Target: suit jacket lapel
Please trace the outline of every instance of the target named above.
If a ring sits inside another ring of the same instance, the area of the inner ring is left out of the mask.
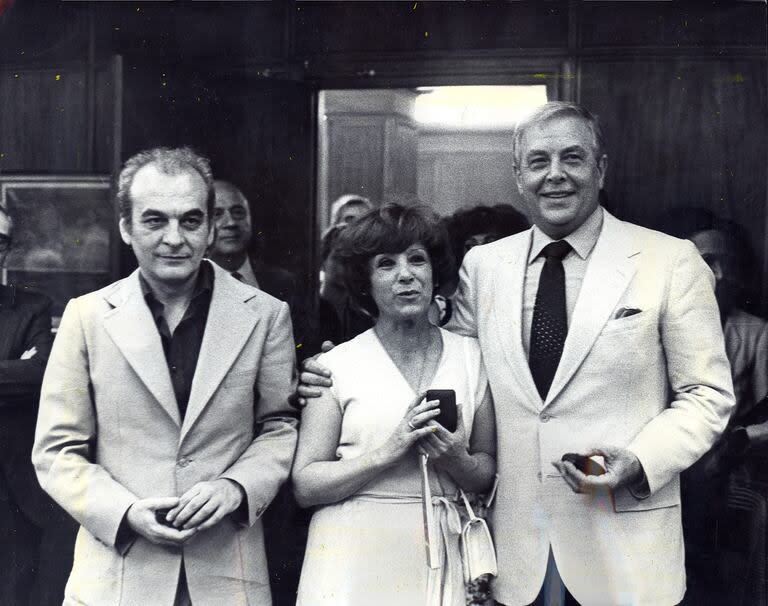
[[[253,288],[237,281],[213,263],[215,277],[214,286],[206,326],[190,394],[187,410],[182,427],[181,439],[187,434],[221,383],[227,373],[237,358],[259,320],[259,316],[248,306],[243,303],[253,298],[255,292]]]
[[[119,283],[105,295],[106,300],[114,307],[105,315],[104,322],[105,329],[137,375],[159,403],[177,425],[181,425],[178,406],[173,389],[161,340],[150,311],[143,297],[138,277],[138,269],[127,278]]]
[[[562,356],[545,403],[549,404],[563,389],[574,374],[592,347],[594,343],[635,273],[636,269],[633,257],[639,252],[619,221],[605,211],[602,231],[592,252],[572,317]]]
[[[531,374],[523,345],[522,329],[523,295],[525,276],[533,231],[529,230],[524,237],[513,237],[508,240],[509,244],[499,253],[503,261],[494,277],[494,283],[492,291],[495,303],[492,307],[494,311],[497,334],[511,369],[516,374],[518,382],[529,396],[528,401],[535,404],[536,409],[540,408],[540,398]]]

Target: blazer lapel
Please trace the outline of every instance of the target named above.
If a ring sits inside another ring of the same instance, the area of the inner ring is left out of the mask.
[[[533,231],[529,230],[524,237],[513,237],[508,240],[509,244],[500,252],[502,262],[494,277],[493,293],[494,303],[492,307],[495,318],[497,334],[510,367],[515,374],[519,384],[529,396],[528,400],[533,404],[536,409],[540,408],[540,398],[530,371],[523,344],[522,327],[523,299],[524,282]]]
[[[204,335],[192,385],[187,409],[182,427],[181,439],[187,434],[217,389],[242,350],[259,320],[259,316],[248,306],[243,303],[251,299],[256,291],[252,287],[242,284],[212,263],[215,273],[214,286]]]
[[[142,295],[137,269],[128,277],[119,283],[116,288],[108,292],[105,298],[113,307],[104,317],[105,329],[130,365],[147,388],[176,424],[180,425],[180,416],[163,349],[161,340],[150,311]]]
[[[633,257],[639,252],[619,221],[605,211],[602,231],[593,250],[574,310],[560,362],[545,402],[549,404],[564,388],[572,377],[588,353],[634,275],[636,268]]]

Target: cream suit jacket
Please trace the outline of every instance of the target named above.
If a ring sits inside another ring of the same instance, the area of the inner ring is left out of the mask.
[[[499,559],[495,598],[508,606],[531,604],[543,584],[550,545],[565,585],[583,606],[677,605],[685,591],[684,554],[680,515],[679,474],[706,452],[727,423],[734,399],[710,271],[691,243],[617,220],[606,212],[602,231],[592,253],[570,324],[562,357],[547,398],[542,402],[531,376],[521,337],[523,284],[531,239],[531,230],[470,251],[463,265],[453,328],[479,338],[495,404],[497,422],[499,490],[492,519]],[[550,463],[568,452],[582,452],[597,445],[627,447],[638,456],[648,480],[651,495],[641,500],[622,488],[614,496],[575,495]],[[621,308],[639,309],[640,313],[618,318]]]
[[[182,558],[192,602],[196,605],[271,604],[260,516],[288,475],[297,439],[296,424],[287,401],[294,388],[294,349],[288,306],[263,292],[241,283],[213,264],[215,278],[209,312],[186,415],[181,421],[159,334],[142,294],[137,272],[101,290],[72,300],[65,310],[44,377],[33,459],[41,486],[81,524],[64,604],[113,605],[173,605]],[[196,482],[228,477],[243,486],[247,497],[247,520],[229,518],[192,538],[182,549],[159,546],[139,537],[123,545],[117,532],[129,506],[139,498],[181,495]]]

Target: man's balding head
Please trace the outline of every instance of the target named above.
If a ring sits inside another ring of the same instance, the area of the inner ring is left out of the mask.
[[[197,174],[203,180],[207,193],[207,220],[210,220],[213,210],[214,194],[212,173],[209,160],[189,147],[172,148],[158,147],[139,152],[126,161],[120,173],[118,181],[117,199],[121,218],[130,225],[132,215],[133,201],[131,195],[131,189],[136,175],[144,166],[153,165],[162,173],[173,176],[183,173]]]

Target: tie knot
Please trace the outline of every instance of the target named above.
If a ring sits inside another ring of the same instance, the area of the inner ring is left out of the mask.
[[[561,260],[572,250],[571,244],[564,240],[560,240],[558,241],[552,242],[544,247],[541,253],[541,255],[547,258],[553,258]]]

